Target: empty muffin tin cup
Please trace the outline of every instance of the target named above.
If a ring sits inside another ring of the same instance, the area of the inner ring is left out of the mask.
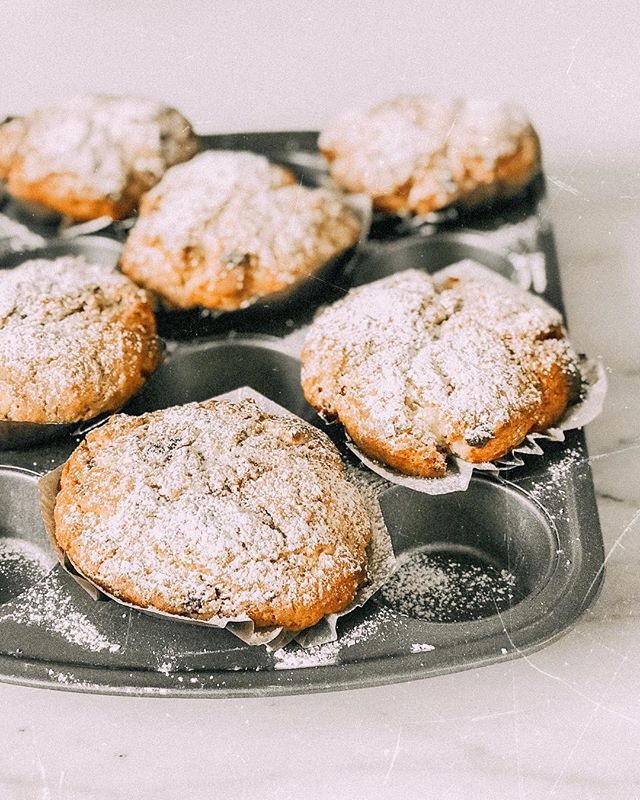
[[[371,243],[360,252],[353,269],[351,278],[353,286],[358,286],[376,281],[407,269],[417,269],[432,274],[448,266],[461,261],[470,260],[482,265],[517,284],[522,288],[529,288],[530,280],[520,275],[516,267],[508,257],[485,246],[480,236],[470,233],[453,233],[442,233],[427,237],[415,236],[382,245]]]
[[[0,466],[0,507],[2,514],[0,525],[0,605],[11,601],[34,586],[51,572],[57,562],[55,553],[50,546],[38,509],[38,475],[18,468]]]
[[[300,365],[298,360],[287,353],[285,344],[282,340],[266,337],[232,337],[195,345],[183,345],[155,371],[141,390],[123,409],[125,413],[138,414],[195,401],[202,401],[247,386],[301,418],[317,427],[322,427],[322,422],[305,400],[300,383]]]
[[[506,617],[512,625],[516,614],[521,624],[523,616],[537,615],[542,605],[533,599],[542,596],[556,569],[558,540],[554,524],[531,499],[514,487],[481,478],[473,478],[466,492],[445,497],[424,495],[402,487],[394,487],[382,492],[379,499],[399,565],[395,574],[376,596],[376,602],[416,621],[418,627],[427,623],[453,623],[478,624],[486,635],[487,624],[501,628]]]

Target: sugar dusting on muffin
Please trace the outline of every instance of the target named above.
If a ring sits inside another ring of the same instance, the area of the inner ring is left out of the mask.
[[[89,95],[74,97],[35,111],[26,117],[16,118],[0,126],[0,177],[7,181],[8,192],[19,198],[35,201],[78,219],[87,219],[111,212],[110,216],[121,217],[135,208],[142,193],[152,187],[170,166],[190,158],[197,151],[197,141],[187,120],[176,110],[148,99],[105,95]]]
[[[346,190],[371,194],[375,206],[387,211],[425,213],[442,208],[454,202],[473,203],[508,194],[527,183],[540,170],[540,155],[537,137],[524,112],[515,104],[461,99],[444,100],[425,95],[402,95],[368,109],[347,112],[328,125],[319,136],[319,147],[327,156],[333,178]]]
[[[272,164],[265,157],[243,152],[213,151],[201,154],[188,163],[169,170],[163,179],[143,200],[140,216],[127,241],[122,258],[122,270],[136,282],[152,290],[171,304],[180,308],[202,307],[231,310],[245,307],[264,297],[282,292],[311,276],[334,256],[355,244],[360,233],[360,222],[341,197],[324,189],[312,189],[297,185],[289,171]]]
[[[13,269],[0,271],[0,418],[18,421],[41,422],[69,422],[89,418],[103,411],[118,409],[141,385],[160,360],[153,313],[147,294],[111,267],[89,263],[83,257],[67,256],[52,260],[38,259],[28,261]]]
[[[303,353],[302,383],[307,399],[317,408],[340,419],[353,439],[368,453],[410,474],[443,475],[448,451],[472,461],[492,460],[521,442],[529,431],[547,427],[565,411],[577,373],[577,357],[564,335],[560,315],[544,302],[521,291],[501,277],[468,261],[431,276],[411,269],[357,289],[318,315],[306,338]]]
[[[65,467],[55,508],[56,536],[75,564],[94,581],[126,601],[196,618],[249,616],[259,627],[278,625],[299,630],[348,605],[365,575],[366,551],[372,529],[363,499],[346,477],[338,451],[324,434],[298,419],[265,414],[251,400],[240,403],[211,400],[134,417],[119,415],[87,436]]]

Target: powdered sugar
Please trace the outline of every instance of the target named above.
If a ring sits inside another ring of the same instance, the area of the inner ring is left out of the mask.
[[[395,625],[399,622],[395,616],[385,608],[377,607],[375,611],[367,617],[334,641],[302,648],[292,645],[273,654],[275,670],[309,668],[339,663],[343,652],[374,637],[385,626],[391,624]]]
[[[136,306],[150,309],[146,294],[113,268],[87,262],[84,258],[67,256],[52,260],[38,259],[27,261],[13,269],[0,272],[0,385],[6,387],[0,394],[0,418],[41,422],[61,422],[81,419],[97,402],[108,408],[109,398],[122,391],[122,385],[134,375],[136,363],[146,364],[148,350],[155,345],[155,337],[126,320]]]
[[[79,487],[63,482],[56,509],[56,533],[78,568],[108,590],[138,604],[201,619],[257,618],[262,624],[273,615],[273,624],[292,607],[300,617],[337,610],[334,605],[346,586],[354,588],[363,576],[370,523],[359,493],[347,479],[338,453],[324,435],[299,419],[266,415],[252,402],[236,405],[222,400],[173,408],[136,418],[118,416],[89,435],[76,467],[83,480]],[[78,499],[89,491],[95,504],[86,510]]]
[[[36,111],[29,116],[13,120],[0,128],[0,170],[8,179],[10,189],[13,179],[30,182],[42,180],[53,174],[58,176],[69,192],[118,197],[137,188],[138,194],[158,181],[168,166],[189,157],[195,152],[196,144],[188,122],[176,111],[153,101],[140,98],[92,95],[75,97]]]
[[[43,628],[49,632],[61,636],[65,641],[92,652],[108,651],[115,654],[122,646],[112,642],[98,630],[94,624],[90,622],[84,614],[74,608],[74,600],[54,572],[47,578],[46,583],[41,582],[23,593],[9,610],[0,614],[0,622],[10,622]]]
[[[397,571],[381,589],[379,597],[396,611],[411,617],[432,622],[458,622],[483,618],[504,610],[513,605],[516,582],[515,576],[506,570],[501,570],[466,553],[416,553],[406,558]]]
[[[411,648],[411,653],[416,653],[429,652],[435,650],[435,648],[433,645],[426,643],[412,643]]]
[[[341,197],[329,191],[292,185],[292,175],[261,156],[240,152],[212,151],[197,156],[190,163],[173,168],[145,199],[140,216],[126,244],[122,260],[122,270],[178,307],[238,308],[249,305],[261,296],[280,292],[316,270],[340,252],[356,243],[360,230],[360,223]]]
[[[473,191],[479,184],[491,180],[499,160],[517,152],[524,136],[534,137],[530,124],[523,111],[513,104],[461,99],[443,100],[421,95],[403,95],[364,111],[358,110],[348,112],[326,128],[320,136],[319,147],[329,155],[331,173],[337,181],[351,191],[364,191],[374,196],[389,195],[408,186],[407,207],[414,208],[423,201],[428,201],[430,209],[440,208]],[[535,162],[523,177],[525,182],[531,175]]]
[[[382,441],[391,453],[412,448],[435,460],[448,448],[464,458],[466,448],[482,446],[515,417],[528,414],[533,425],[542,399],[540,377],[557,365],[571,378],[577,371],[577,357],[562,334],[561,316],[543,301],[525,293],[500,276],[472,262],[463,262],[436,273],[433,279],[423,272],[408,270],[357,289],[319,315],[304,340],[302,379],[307,397],[329,414],[338,416],[356,441],[370,439]]]
[[[0,537],[0,604],[10,600],[38,582],[51,570],[55,563],[52,557],[47,555],[40,547],[25,539],[10,537]]]

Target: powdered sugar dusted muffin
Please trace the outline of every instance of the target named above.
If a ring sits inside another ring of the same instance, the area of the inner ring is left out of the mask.
[[[338,184],[349,191],[366,193],[372,197],[375,208],[397,214],[411,212],[425,214],[456,203],[471,206],[497,198],[505,198],[518,192],[540,171],[540,150],[537,135],[522,110],[513,104],[461,99],[444,100],[422,95],[403,95],[366,110],[355,110],[344,114],[324,129],[319,138],[319,147],[329,161],[331,174]]]
[[[366,548],[372,532],[363,498],[346,477],[341,457],[326,435],[299,419],[265,413],[251,400],[235,403],[219,399],[170,408],[136,417],[117,415],[89,434],[64,466],[54,511],[56,539],[74,564],[91,580],[125,602],[197,619],[248,617],[259,627],[280,626],[298,631],[347,606],[366,575]]]
[[[420,271],[407,270],[351,291],[347,297],[320,313],[308,333],[302,355],[302,384],[306,398],[316,409],[339,420],[362,452],[410,475],[433,477],[444,475],[449,452],[473,463],[498,459],[523,441],[528,432],[546,429],[561,417],[579,386],[578,358],[565,336],[560,315],[544,301],[522,291],[502,277],[469,260],[443,270],[432,277]]]
[[[143,198],[139,219],[130,234],[122,256],[121,267],[135,282],[150,289],[174,307],[232,310],[245,307],[261,298],[290,290],[321,268],[329,259],[353,245],[359,237],[360,225],[355,215],[339,196],[322,189],[311,189],[296,185],[294,176],[287,170],[270,163],[265,157],[246,152],[210,151],[197,156],[189,163],[170,169],[161,182]]]
[[[197,140],[188,121],[177,110],[147,99],[101,95],[90,95],[71,98],[0,125],[0,180],[5,180],[10,194],[19,199],[35,202],[78,220],[86,220],[104,216],[120,219],[128,215],[137,207],[140,196],[158,182],[168,167],[190,158],[197,151]]]
[[[0,419],[41,423],[73,422],[91,418],[102,412],[117,410],[141,387],[147,375],[155,369],[161,358],[153,311],[148,295],[111,267],[89,263],[81,257],[62,257],[54,260],[40,259],[28,261],[11,270],[0,270]]]

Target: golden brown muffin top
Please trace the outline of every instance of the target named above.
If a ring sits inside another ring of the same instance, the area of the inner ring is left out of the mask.
[[[340,455],[325,434],[296,418],[265,413],[250,399],[241,403],[212,400],[170,408],[136,417],[117,415],[91,434],[70,461],[56,507],[56,534],[76,565],[100,585],[139,604],[198,618],[249,616],[260,621],[272,619],[293,628],[313,624],[325,613],[336,611],[332,594],[348,584],[352,595],[363,573],[371,529],[362,497],[346,477]],[[338,597],[344,607],[351,597]]]
[[[70,192],[118,198],[133,185],[148,189],[158,181],[169,166],[189,158],[198,147],[191,127],[184,117],[174,109],[148,99],[98,94],[73,97],[37,110],[26,116],[16,118],[0,126],[0,176],[10,180],[12,169],[19,170],[22,182],[38,182],[52,175],[67,181]]]
[[[141,376],[153,370],[159,358],[155,334],[155,325],[147,294],[112,267],[91,263],[80,257],[66,256],[55,259],[36,259],[28,261],[11,270],[0,270],[0,418],[36,421],[72,421],[83,418],[82,407],[86,398],[90,411],[99,397],[108,404],[111,389],[119,392],[122,376],[113,372],[134,370],[132,394],[139,387]],[[31,420],[22,405],[35,414]],[[16,415],[17,405],[22,411]]]
[[[522,110],[514,104],[464,99],[441,99],[426,95],[402,95],[367,109],[355,109],[342,114],[322,131],[319,140],[320,149],[330,154],[332,174],[339,183],[351,191],[363,191],[375,196],[392,194],[402,186],[409,186],[408,207],[413,208],[426,198],[437,197],[439,206],[452,202],[459,190],[458,182],[465,176],[467,163],[473,162],[475,171],[491,173],[499,159],[515,153],[523,136],[532,131],[531,124]]]
[[[506,279],[469,260],[452,266],[432,276],[417,270],[407,270],[351,291],[347,296],[319,314],[306,337],[303,353],[302,383],[315,377],[322,386],[321,402],[328,413],[339,413],[343,394],[357,396],[360,409],[383,440],[409,434],[413,438],[439,446],[461,434],[470,446],[479,446],[516,415],[535,411],[542,398],[538,374],[558,364],[569,376],[576,372],[577,357],[563,333],[561,315],[545,302],[521,290]],[[334,373],[330,365],[340,365]]]

